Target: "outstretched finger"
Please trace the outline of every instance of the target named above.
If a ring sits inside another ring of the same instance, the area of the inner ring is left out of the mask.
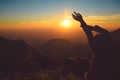
[[[77,13],[79,17],[83,18],[81,17],[83,16],[79,13]]]
[[[76,19],[74,20],[79,21],[79,19],[76,15],[72,14],[73,19]]]
[[[72,16],[75,20],[76,18],[76,17],[73,13]]]
[[[78,15],[78,13],[74,11],[74,13],[77,17]]]

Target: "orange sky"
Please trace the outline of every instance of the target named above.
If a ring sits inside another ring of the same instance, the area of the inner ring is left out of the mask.
[[[16,0],[18,1],[12,0],[8,0],[4,1],[0,1],[0,35],[5,35],[5,36],[23,38],[23,39],[27,38],[28,40],[32,39],[39,40],[43,38],[47,39],[54,38],[67,38],[71,40],[84,41],[85,37],[85,35],[81,28],[78,27],[80,26],[79,22],[73,20],[71,16],[71,14],[74,10],[80,12],[83,16],[84,20],[90,25],[98,25],[110,31],[120,28],[120,6],[119,8],[120,1],[116,0],[107,0],[91,0],[93,1],[85,0],[41,0]],[[63,24],[66,19],[69,21],[69,25],[66,26]]]
[[[72,11],[66,14],[64,11],[62,14],[57,14],[59,15],[52,16],[48,18],[44,17],[44,19],[32,19],[32,17],[29,21],[29,19],[27,20],[18,20],[4,21],[0,21],[0,24],[1,30],[4,29],[14,28],[19,29],[23,29],[21,28],[28,29],[40,29],[44,28],[45,29],[49,28],[60,29],[64,31],[64,29],[75,30],[73,29],[79,26],[79,23],[78,22],[73,20],[71,16]],[[119,28],[120,24],[120,14],[114,14],[116,15],[102,16],[94,16],[96,15],[90,16],[84,16],[83,14],[84,20],[88,23],[86,24],[93,25],[99,25],[109,30],[114,30],[118,28]],[[70,23],[66,29],[66,27],[63,23],[64,20],[67,20],[65,19],[69,20]]]

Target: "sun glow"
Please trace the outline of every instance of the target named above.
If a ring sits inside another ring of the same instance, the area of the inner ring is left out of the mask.
[[[70,20],[66,19],[63,21],[63,26],[66,27],[70,26]]]

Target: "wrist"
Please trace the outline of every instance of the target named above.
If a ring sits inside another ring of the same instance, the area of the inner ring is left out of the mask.
[[[83,22],[79,22],[81,23],[81,27],[83,27],[87,25],[84,21]]]

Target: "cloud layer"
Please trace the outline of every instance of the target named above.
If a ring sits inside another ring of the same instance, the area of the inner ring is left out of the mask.
[[[112,23],[110,22],[116,23],[120,23],[120,14],[115,14],[113,15],[100,16],[91,16],[85,17],[85,20],[89,22],[93,22],[106,23],[110,23],[108,22]]]

